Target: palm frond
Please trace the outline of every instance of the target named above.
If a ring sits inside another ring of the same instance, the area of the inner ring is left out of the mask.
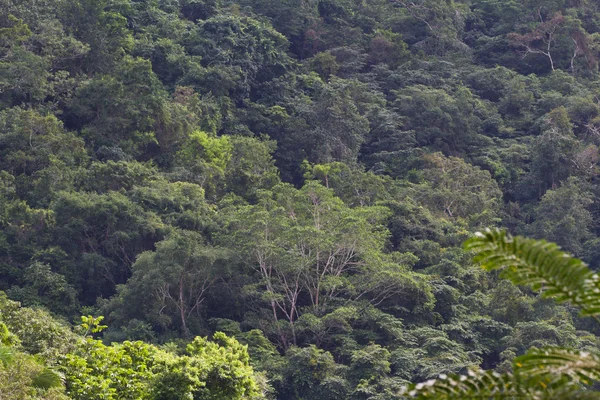
[[[562,251],[556,244],[552,243],[519,237],[513,237],[504,231],[487,229],[486,231],[477,233],[475,237],[465,242],[465,249],[475,252],[475,261],[480,262],[486,270],[502,269],[501,277],[506,278],[518,285],[531,285],[534,290],[541,290],[544,297],[554,299],[559,302],[570,302],[574,305],[580,307],[582,315],[593,316],[600,314],[600,276],[590,270],[584,262]]]
[[[526,354],[515,359],[514,362],[515,368],[518,368],[521,374],[526,374],[531,377],[538,376],[555,377],[563,379],[566,377],[572,382],[577,383],[582,383],[588,385],[595,381],[600,379],[600,357],[592,353],[576,350],[554,347],[542,349],[530,349]]]
[[[45,368],[33,378],[32,385],[37,388],[42,389],[48,389],[62,386],[65,380],[64,376],[60,373],[50,368]]]
[[[535,388],[522,387],[513,374],[500,374],[492,371],[476,372],[469,371],[469,375],[442,375],[437,379],[433,379],[426,382],[410,386],[404,391],[403,395],[417,399],[437,399],[442,400],[449,399],[505,399],[522,398],[535,399],[540,397],[543,387]]]
[[[583,389],[581,385],[574,381],[544,374],[531,376],[524,374],[522,370],[517,370],[514,375],[509,373],[501,374],[492,371],[474,372],[469,372],[469,375],[442,375],[437,379],[433,379],[423,383],[412,385],[404,389],[401,395],[418,400],[432,399],[441,400],[479,399],[492,400],[510,399],[529,400],[551,400],[562,399],[577,400],[598,399],[600,393]]]

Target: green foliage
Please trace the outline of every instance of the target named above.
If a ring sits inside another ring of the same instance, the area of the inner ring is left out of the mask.
[[[72,350],[78,340],[77,336],[73,334],[67,324],[54,318],[47,312],[43,310],[21,307],[19,303],[8,299],[5,293],[0,292],[0,303],[2,312],[0,315],[0,321],[7,326],[9,332],[17,338],[19,347],[28,353],[37,355],[49,361],[54,363],[63,355]],[[15,344],[15,340],[11,338],[9,344]]]
[[[0,360],[5,367],[9,367],[7,366],[13,361],[14,357],[13,350],[7,347],[2,347],[0,350]]]
[[[15,356],[10,363],[0,367],[0,384],[2,388],[2,396],[8,400],[27,399],[48,399],[65,400],[69,398],[65,394],[64,381],[62,375],[48,368],[41,365],[40,361],[29,355],[15,351]]]
[[[424,157],[428,167],[423,172],[424,177],[431,183],[431,189],[415,196],[430,206],[431,210],[436,210],[451,218],[468,218],[470,223],[486,225],[495,221],[494,211],[497,207],[501,193],[496,182],[492,180],[488,172],[472,166],[457,158],[451,157],[447,158],[438,152]]]
[[[226,275],[226,262],[228,254],[225,250],[206,245],[201,235],[191,231],[176,231],[164,240],[156,244],[156,251],[141,253],[133,265],[133,274],[125,286],[119,288],[118,295],[112,302],[117,304],[118,309],[112,317],[123,323],[132,318],[140,318],[164,327],[177,327],[185,336],[190,334],[189,320],[202,313],[202,306],[208,292],[217,280]],[[131,304],[127,309],[120,309],[119,304]]]
[[[415,385],[405,393],[412,398],[425,399],[431,398],[442,399],[506,398],[527,398],[534,399],[557,398],[592,399],[598,397],[598,392],[581,390],[580,382],[586,385],[598,379],[597,368],[597,357],[587,353],[558,348],[549,348],[545,349],[533,349],[524,355],[515,359],[514,364],[514,373],[501,374],[492,371],[476,372],[470,372],[468,376],[454,376],[442,375],[438,379]]]
[[[60,311],[66,315],[72,315],[77,312],[79,305],[76,290],[68,283],[63,275],[53,271],[49,265],[35,262],[24,270],[21,286],[14,286],[7,290],[7,293],[11,298],[19,301],[26,306],[43,305],[53,310]]]
[[[105,317],[101,316],[95,318],[92,316],[82,316],[81,319],[82,322],[80,326],[84,331],[82,336],[86,336],[90,333],[97,333],[107,328],[107,326],[100,324]]]
[[[189,394],[193,394],[193,399],[246,399],[261,398],[258,387],[253,377],[253,372],[249,364],[249,359],[246,347],[241,345],[234,339],[227,336],[219,331],[213,337],[214,343],[204,338],[196,337],[186,348],[188,356],[176,362],[169,371],[158,379],[156,386],[156,399],[172,398],[173,394],[179,398],[179,393],[173,391],[172,380],[183,382],[181,395],[184,397]]]
[[[433,149],[441,151],[448,155],[465,154],[472,148],[488,140],[480,134],[485,115],[480,115],[485,112],[484,104],[478,104],[478,100],[467,87],[462,87],[451,93],[438,89],[429,88],[421,85],[417,85],[400,90],[396,94],[396,105],[401,115],[409,115],[405,128],[415,131],[417,143],[422,146],[429,146]]]
[[[338,386],[340,382],[336,382],[336,364],[331,354],[312,346],[304,348],[291,348],[288,355],[290,372],[288,376],[291,378],[292,396],[299,396],[300,393],[307,393],[315,397],[326,396],[323,398],[333,398],[327,393],[331,390],[329,386]]]
[[[214,335],[214,342],[198,337],[188,346],[186,355],[178,356],[141,342],[125,342],[119,345],[105,346],[99,341],[88,338],[84,345],[74,353],[67,356],[61,368],[66,372],[67,393],[75,399],[101,398],[106,399],[141,398],[164,399],[170,398],[216,399],[245,399],[262,398],[252,369],[248,364],[248,355],[245,347],[220,332]]]
[[[60,366],[61,370],[65,375],[67,392],[72,399],[85,399],[100,398],[107,399],[148,397],[149,392],[149,382],[152,375],[149,370],[154,349],[149,345],[140,342],[134,343],[126,342],[121,345],[111,346],[105,346],[99,341],[88,338],[73,351],[66,355]]]
[[[59,373],[49,368],[45,368],[38,374],[33,378],[32,385],[37,388],[42,389],[50,389],[56,387],[62,387],[64,383],[64,377]]]
[[[583,245],[592,236],[590,230],[594,219],[588,209],[593,202],[591,195],[575,177],[571,177],[558,188],[546,192],[534,211],[535,219],[530,228],[532,236],[555,242],[560,245],[566,250],[578,255],[582,255]]]
[[[0,363],[0,387],[14,398],[150,398],[160,392],[161,398],[253,398],[378,400],[400,398],[403,385],[474,369],[482,391],[498,380],[507,383],[507,396],[525,389],[526,371],[512,362],[532,348],[569,347],[573,353],[558,355],[553,372],[536,375],[532,397],[545,395],[538,382],[547,384],[555,398],[580,396],[566,382],[584,386],[584,375],[561,378],[555,369],[597,348],[598,326],[576,314],[575,304],[596,317],[598,305],[583,291],[599,289],[593,272],[550,245],[505,236],[472,246],[501,254],[486,270],[476,267],[460,245],[474,230],[501,225],[513,232],[552,241],[597,268],[599,256],[598,193],[600,126],[598,63],[600,52],[600,11],[594,1],[404,0],[147,0],[0,0],[0,291],[0,348],[13,355],[11,363]],[[217,335],[214,342],[192,339],[222,331],[249,346],[247,350]],[[499,274],[543,290],[543,294],[498,278]],[[72,328],[60,318],[78,323],[82,313],[88,326]],[[57,371],[65,375],[64,388],[57,376],[43,371]],[[96,316],[106,315],[106,330]]]
[[[230,138],[232,149],[232,154],[225,171],[226,191],[230,191],[251,201],[256,197],[259,190],[271,188],[280,182],[277,168],[275,167],[272,155],[276,148],[276,142],[264,138],[259,139],[239,136],[231,136]]]
[[[542,349],[533,349],[515,360],[516,366],[525,373],[533,377],[541,375],[558,375],[565,374],[573,381],[582,383],[588,385],[600,378],[599,371],[599,360],[598,356],[586,352],[557,348],[546,348]]]
[[[201,160],[212,166],[222,172],[226,167],[231,157],[232,146],[228,137],[224,136],[219,138],[210,136],[206,133],[201,131],[196,131],[189,135],[188,141],[180,153],[180,157],[184,163],[190,163]]]
[[[561,398],[566,397],[578,399],[594,398],[597,394],[587,393],[576,394],[573,390],[569,390],[542,379],[533,379],[523,382],[519,377],[508,374],[503,375],[490,371],[479,373],[471,373],[468,378],[461,376],[443,376],[439,379],[416,385],[414,390],[406,392],[410,397],[421,399],[435,398],[440,399],[466,399],[489,398],[493,399],[510,398],[526,398],[530,399]]]
[[[44,365],[46,360],[40,356],[36,357],[26,353],[23,349],[32,350],[27,341],[32,339],[24,332],[17,327],[18,336],[10,332],[3,320],[9,323],[12,329],[15,321],[11,311],[23,311],[17,303],[10,302],[3,298],[3,312],[0,316],[0,330],[1,334],[0,349],[0,387],[2,387],[2,397],[8,399],[67,399],[64,395],[64,376],[53,368]],[[52,363],[51,352],[47,351],[42,355],[49,358]],[[38,328],[39,320],[31,319],[32,324]],[[41,334],[35,339],[43,342],[44,338]],[[19,315],[20,318],[26,318],[28,315]],[[49,342],[51,346],[58,344]],[[58,353],[54,353],[54,357],[58,357]],[[27,322],[26,319],[20,322]],[[64,346],[61,350],[65,350]],[[54,358],[54,362],[58,359]]]

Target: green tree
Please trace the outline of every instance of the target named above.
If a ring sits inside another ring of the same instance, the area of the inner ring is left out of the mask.
[[[198,88],[201,93],[211,92],[217,96],[227,96],[239,100],[247,95],[252,87],[259,82],[281,75],[282,70],[287,67],[289,60],[285,52],[288,44],[286,38],[268,24],[245,16],[231,15],[217,15],[198,24],[192,35],[186,44],[186,50],[192,55],[202,57],[202,68],[195,68],[183,77],[183,84]]]
[[[115,285],[126,282],[131,273],[131,266],[138,254],[152,247],[154,243],[163,237],[165,227],[156,215],[143,209],[140,205],[135,204],[124,195],[118,192],[109,192],[105,194],[78,192],[61,192],[54,200],[51,205],[56,224],[53,229],[53,244],[60,247],[68,256],[66,265],[55,266],[67,277],[67,281],[80,290],[80,299],[85,304],[91,304],[101,295],[111,295],[115,289]]]
[[[481,112],[484,108],[479,99],[474,96],[468,88],[461,87],[451,93],[440,89],[434,89],[421,85],[415,85],[397,91],[395,105],[400,115],[407,117],[403,128],[415,132],[417,143],[421,146],[427,146],[433,150],[440,151],[447,155],[461,155],[478,147],[490,140],[481,134],[483,121],[485,117]]]
[[[155,133],[163,115],[167,94],[162,85],[152,70],[150,61],[139,58],[126,57],[112,73],[98,74],[79,85],[69,104],[68,116],[75,128],[80,129],[95,150],[103,146],[120,148],[130,156],[139,156],[149,144],[156,141]]]
[[[38,262],[35,262],[25,269],[19,286],[16,285],[7,290],[7,294],[13,299],[20,301],[26,306],[43,305],[50,309],[63,315],[67,315],[72,316],[78,313],[79,304],[76,290],[68,283],[63,275],[53,271],[49,265]]]
[[[231,157],[225,170],[226,192],[232,192],[250,201],[254,200],[257,196],[258,191],[262,189],[270,189],[280,182],[278,170],[273,159],[272,155],[276,148],[276,142],[265,138],[260,139],[240,136],[231,136],[229,139],[231,143],[232,149]]]
[[[223,249],[215,248],[207,244],[201,235],[190,231],[175,231],[163,241],[156,244],[156,251],[141,253],[132,267],[133,273],[126,285],[120,288],[117,297],[113,300],[118,306],[111,318],[115,318],[123,323],[133,317],[140,317],[155,324],[166,327],[171,326],[178,327],[184,335],[189,335],[191,321],[201,315],[202,306],[208,291],[218,278],[226,276],[226,266],[227,254]],[[130,306],[137,303],[136,307]]]
[[[496,218],[496,210],[500,202],[501,192],[497,184],[491,177],[489,172],[473,166],[456,157],[445,157],[440,153],[434,153],[423,157],[427,168],[423,170],[423,175],[430,183],[430,189],[421,190],[415,197],[420,198],[432,209],[442,214],[447,218],[464,218],[473,224],[484,225],[492,223]]]
[[[591,193],[585,188],[585,184],[573,177],[569,177],[560,187],[546,192],[534,211],[534,220],[528,231],[533,237],[546,239],[557,243],[566,250],[576,255],[582,255],[584,243],[592,237],[591,228],[593,224],[593,217],[588,208],[593,202]]]
[[[83,72],[107,72],[121,60],[127,50],[131,49],[133,42],[131,34],[127,27],[127,21],[118,8],[119,4],[104,0],[100,1],[83,0],[66,2],[56,9],[55,14],[65,27],[66,33],[89,46],[90,51],[81,58],[73,66]]]
[[[264,398],[256,379],[252,368],[249,364],[249,358],[246,346],[241,345],[237,340],[228,337],[220,332],[216,332],[210,342],[207,338],[196,337],[186,348],[186,356],[165,358],[158,363],[164,363],[165,368],[164,372],[159,373],[153,388],[153,398],[157,400],[165,400],[175,398],[191,398],[195,400],[207,400],[211,399],[222,400],[234,399],[245,400],[260,399]]]
[[[216,333],[211,342],[205,338],[197,337],[187,346],[185,355],[177,355],[142,342],[127,342],[106,346],[100,341],[87,337],[73,352],[66,355],[60,366],[65,375],[67,391],[70,397],[77,400],[92,399],[104,399],[108,400],[149,398],[157,400],[179,398],[188,398],[197,400],[212,399],[259,399],[263,398],[253,370],[249,363],[247,348],[235,340],[222,333]]]
[[[290,382],[288,383],[289,387],[289,396],[293,398],[297,398],[305,393],[311,396],[311,398],[328,400],[343,397],[348,395],[348,384],[338,373],[340,366],[336,364],[331,354],[313,346],[302,348],[292,347],[287,353]]]
[[[0,115],[0,168],[14,175],[20,192],[29,193],[26,197],[32,205],[47,205],[52,195],[61,190],[67,190],[71,188],[74,182],[74,168],[86,164],[88,157],[83,141],[73,133],[65,130],[62,122],[51,114],[43,115],[33,110],[25,110],[18,108],[1,110]]]
[[[386,217],[386,210],[381,207],[347,208],[331,191],[315,182],[310,182],[299,190],[285,184],[276,185],[271,192],[261,192],[257,205],[244,205],[227,211],[226,223],[228,235],[222,239],[238,250],[245,262],[258,273],[259,281],[253,288],[253,297],[259,296],[269,305],[272,323],[280,345],[284,348],[296,343],[295,322],[305,304],[317,314],[322,313],[330,302],[352,288],[351,278],[366,273],[369,255],[382,249],[386,233],[380,222]],[[287,332],[282,330],[280,319],[288,323]],[[307,297],[307,301],[302,301],[302,297]]]
[[[214,196],[223,182],[225,171],[232,156],[233,147],[229,136],[218,136],[200,131],[195,131],[189,135],[181,150],[177,154],[177,164],[186,170],[181,172],[188,176],[188,180],[198,184],[209,191]]]
[[[533,196],[541,196],[546,190],[557,187],[561,181],[565,180],[570,174],[570,165],[578,146],[578,142],[574,135],[572,125],[565,107],[560,107],[553,110],[546,116],[543,133],[533,141],[532,146],[531,174],[524,177],[522,184],[529,187],[524,190],[531,191],[537,189]]]

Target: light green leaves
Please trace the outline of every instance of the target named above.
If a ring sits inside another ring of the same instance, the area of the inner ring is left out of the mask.
[[[0,362],[6,367],[11,363],[14,357],[14,353],[12,349],[8,347],[1,347],[0,350]]]
[[[103,322],[104,317],[100,316],[96,318],[90,315],[91,316],[81,316],[81,320],[82,322],[81,326],[85,331],[84,337],[89,333],[97,333],[107,328],[107,325],[101,325],[102,320]]]

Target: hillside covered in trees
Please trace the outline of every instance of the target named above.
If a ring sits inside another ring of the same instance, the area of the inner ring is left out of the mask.
[[[11,399],[242,399],[383,400],[403,398],[402,387],[442,375],[482,370],[511,371],[513,359],[532,347],[559,346],[598,353],[600,325],[582,317],[570,303],[556,303],[479,267],[461,244],[484,227],[503,227],[515,234],[552,241],[596,269],[600,268],[600,3],[589,0],[0,0],[0,389]]]

